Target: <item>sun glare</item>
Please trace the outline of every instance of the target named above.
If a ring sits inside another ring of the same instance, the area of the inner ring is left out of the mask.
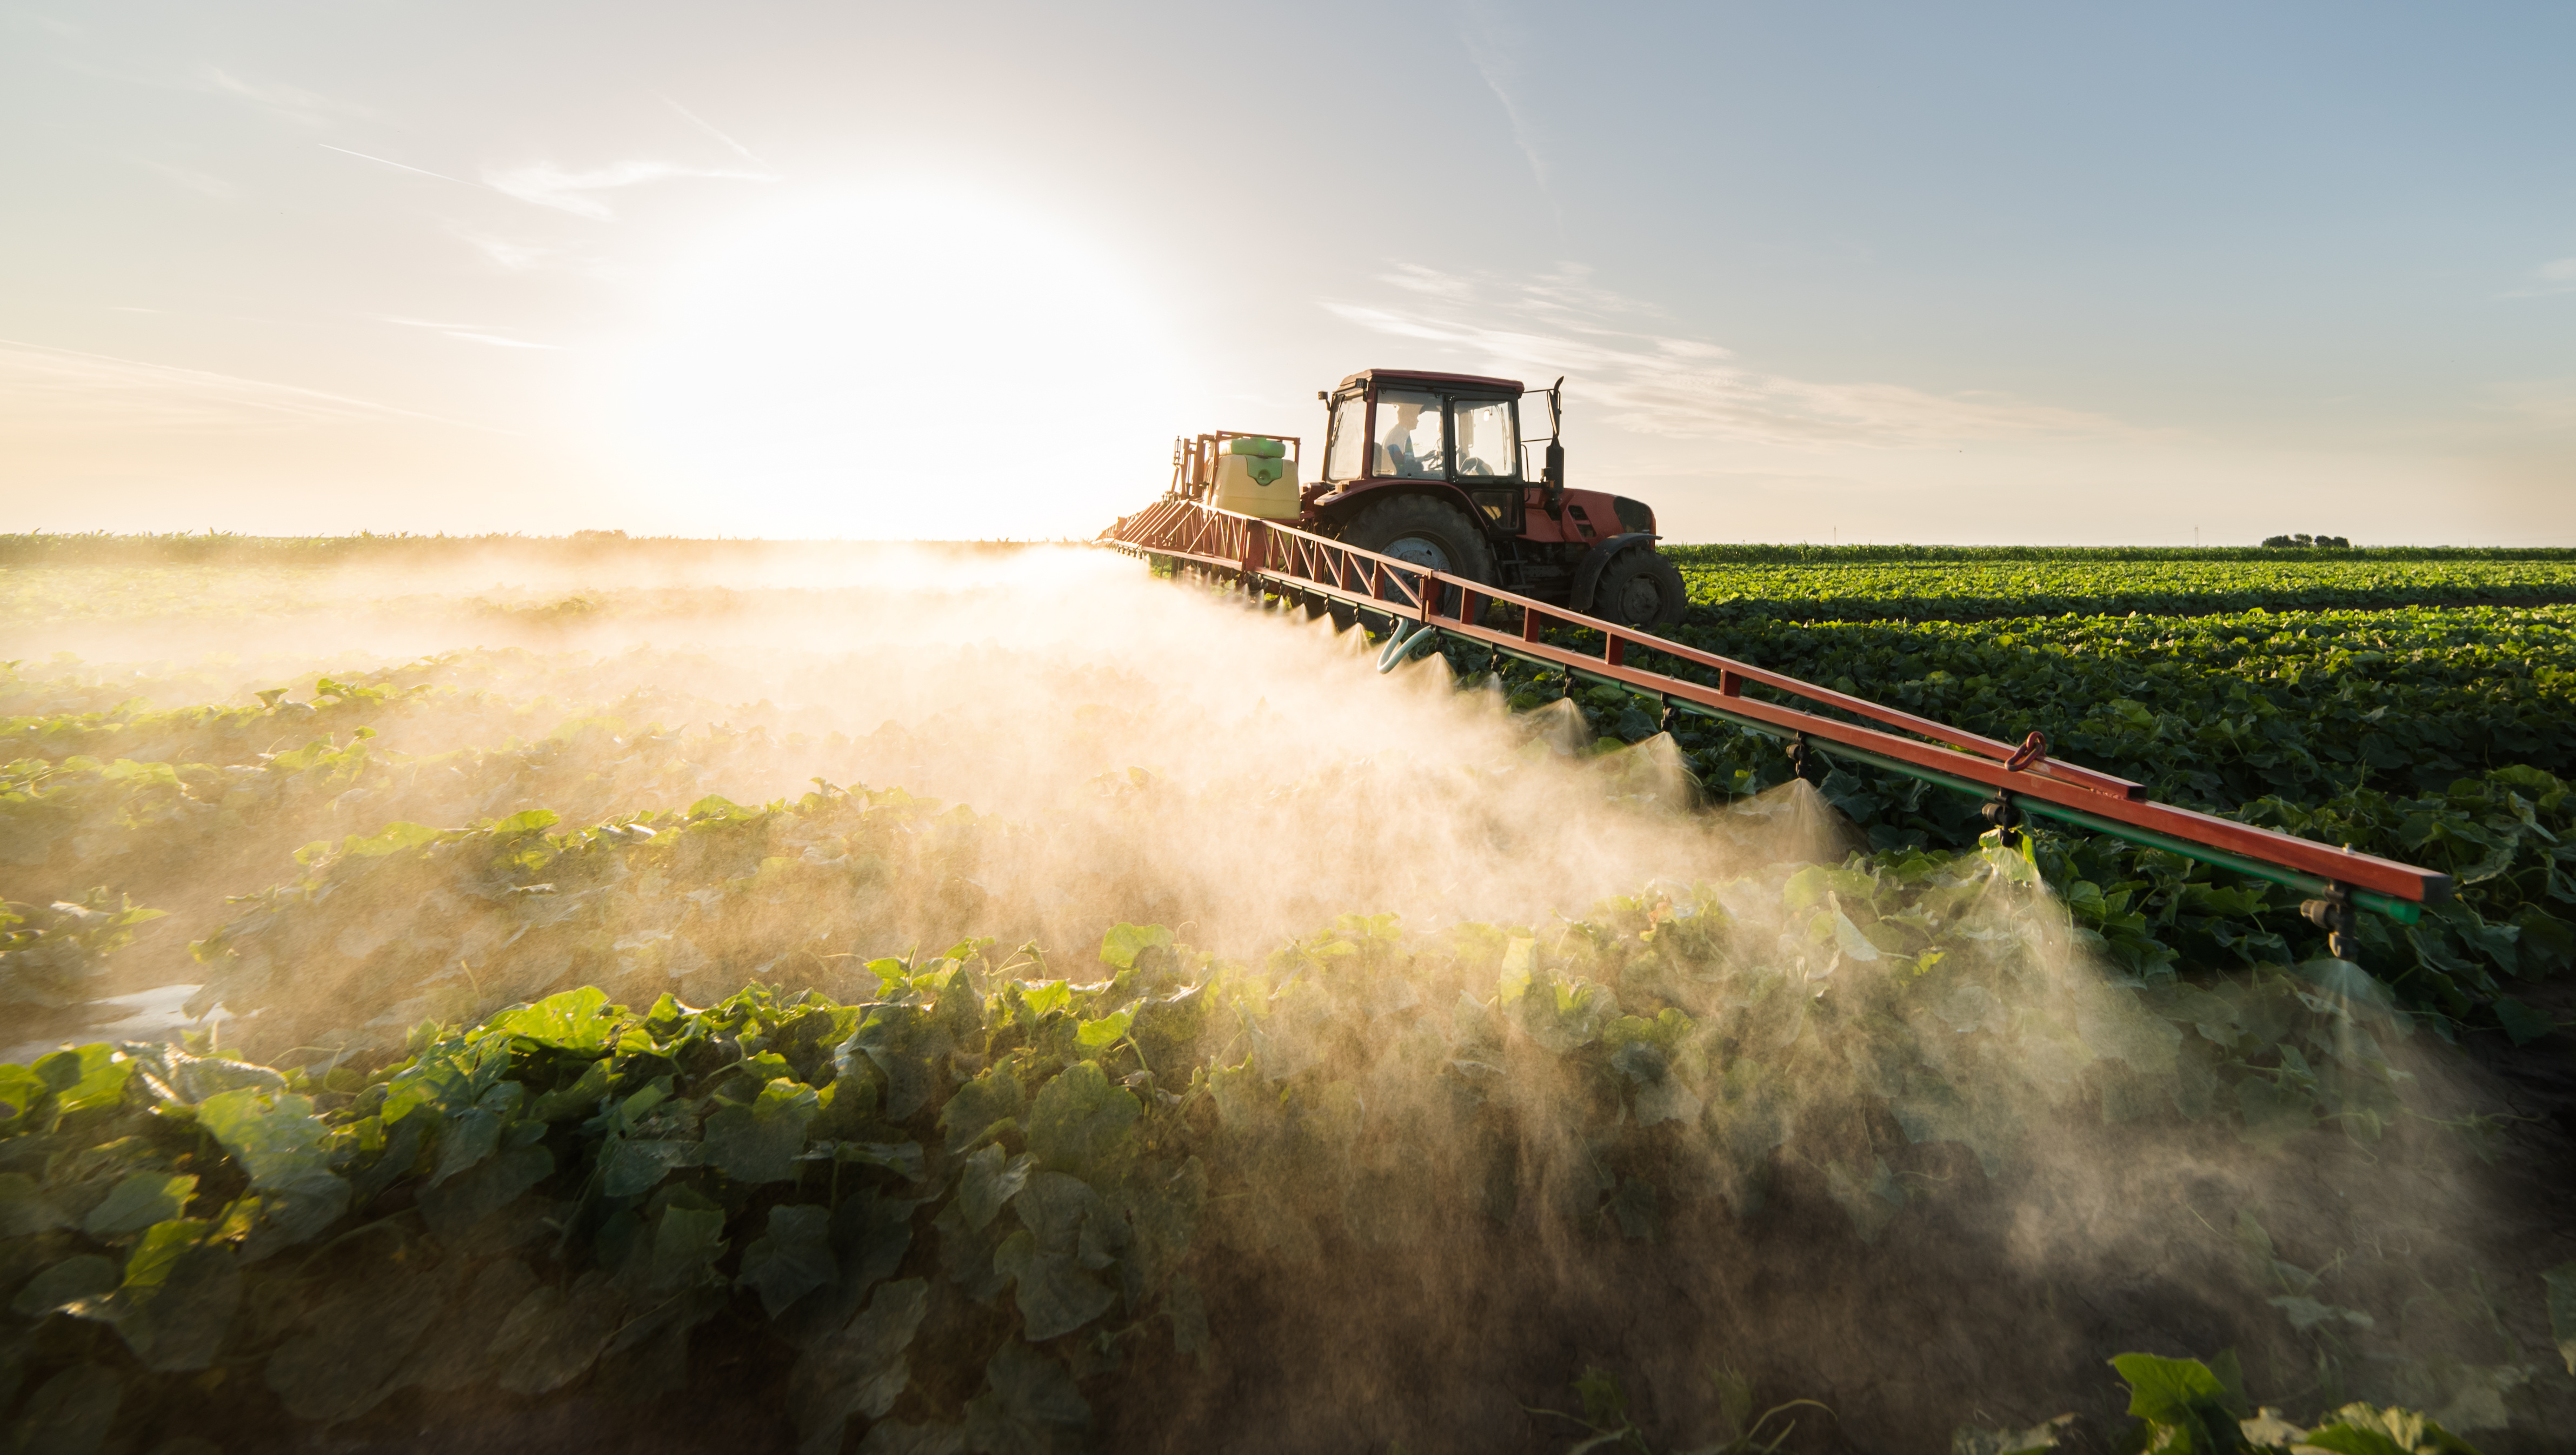
[[[663,484],[665,518],[719,520],[728,534],[947,539],[1091,534],[1152,496],[1167,469],[1175,371],[1153,309],[1129,275],[1061,227],[971,192],[883,185],[810,193],[763,212],[713,241],[670,277],[661,327],[634,358],[625,393],[627,436],[647,449],[646,470]]]

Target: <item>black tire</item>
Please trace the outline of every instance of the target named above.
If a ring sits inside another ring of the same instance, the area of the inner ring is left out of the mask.
[[[1670,560],[1647,546],[1624,550],[1607,565],[1595,587],[1591,615],[1622,625],[1641,629],[1682,622],[1688,606],[1687,591],[1682,576]]]
[[[1406,493],[1362,509],[1339,537],[1344,543],[1488,585],[1495,577],[1493,552],[1483,533],[1463,510],[1430,496]]]
[[[1485,585],[1493,583],[1497,571],[1490,543],[1465,511],[1431,496],[1406,493],[1367,507],[1355,516],[1339,537],[1344,543]],[[1455,611],[1459,603],[1454,598],[1440,603],[1443,610]]]

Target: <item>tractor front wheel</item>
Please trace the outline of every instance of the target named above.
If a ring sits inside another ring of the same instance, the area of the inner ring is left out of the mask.
[[[1624,626],[1643,628],[1680,623],[1688,606],[1685,582],[1670,560],[1651,548],[1640,546],[1623,551],[1606,566],[1595,589],[1591,614]]]

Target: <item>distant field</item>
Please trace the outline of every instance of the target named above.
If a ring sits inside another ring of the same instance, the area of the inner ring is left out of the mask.
[[[1898,561],[1840,559],[1816,562],[1714,559],[1720,548],[1684,546],[1669,551],[1683,569],[1696,615],[1719,619],[1821,621],[1955,621],[2074,613],[2180,615],[2269,610],[2359,610],[2413,606],[2576,604],[2576,559],[2471,555],[2395,557],[2359,552],[2285,552],[2140,556],[2072,553],[2040,559],[1970,557]]]

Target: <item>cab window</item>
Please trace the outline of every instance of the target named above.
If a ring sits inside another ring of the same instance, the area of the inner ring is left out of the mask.
[[[1512,405],[1507,401],[1461,401],[1454,406],[1457,472],[1461,478],[1514,479],[1520,474]]]
[[[1368,441],[1365,433],[1366,401],[1362,394],[1350,394],[1334,401],[1324,479],[1337,481],[1358,479],[1363,475]]]
[[[1444,478],[1447,472],[1442,403],[1438,396],[1423,392],[1387,389],[1377,393],[1376,422],[1379,434],[1375,452],[1373,475],[1406,478]]]

